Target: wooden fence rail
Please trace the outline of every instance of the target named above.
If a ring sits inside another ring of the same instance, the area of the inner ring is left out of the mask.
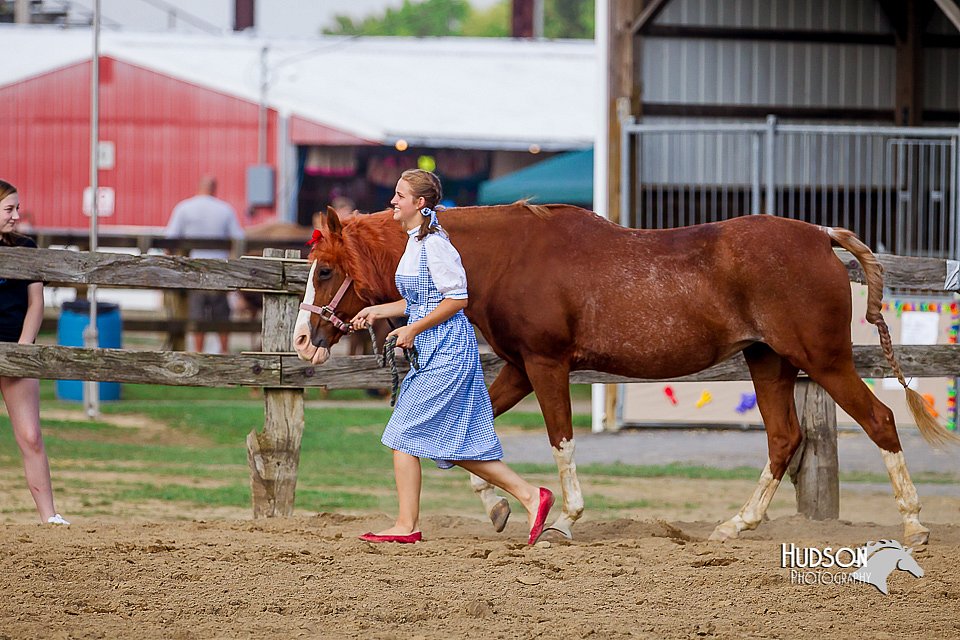
[[[254,517],[292,514],[300,443],[303,426],[303,389],[307,387],[346,388],[380,388],[390,386],[390,372],[378,367],[373,356],[335,357],[320,367],[301,361],[290,350],[291,326],[309,269],[296,250],[266,250],[263,259],[209,260],[167,256],[137,256],[57,250],[0,247],[0,277],[39,280],[53,284],[165,289],[252,290],[264,292],[264,315],[261,335],[265,352],[236,355],[212,355],[165,351],[137,351],[0,343],[0,375],[11,376],[205,387],[254,386],[265,388],[265,429],[247,436]],[[823,390],[810,381],[800,382],[796,394],[806,442],[790,467],[801,513],[818,519],[839,516],[839,486],[836,456],[835,406]],[[880,255],[888,286],[939,292],[960,290],[957,261]],[[960,345],[902,346],[895,348],[906,375],[917,377],[960,377]],[[751,378],[741,355],[709,369],[671,381],[743,381]],[[856,367],[862,377],[890,377],[892,373],[878,346],[854,346]],[[572,372],[572,383],[616,383],[653,382],[590,371]],[[862,282],[863,275],[858,263],[847,252],[837,251],[852,281]],[[495,355],[485,353],[481,358],[488,384],[504,365]]]
[[[288,352],[220,355],[164,351],[140,351],[0,343],[0,375],[54,379],[207,387],[245,386],[296,389],[319,387],[330,389],[386,388],[390,386],[390,370],[379,367],[374,356],[351,356],[333,357],[321,366],[313,365]],[[960,345],[904,345],[894,347],[907,377],[960,377]],[[668,379],[637,379],[593,371],[575,371],[570,374],[572,384],[607,383],[750,381],[749,372],[741,354],[696,374]],[[856,367],[861,377],[881,378],[894,376],[878,346],[854,345]],[[504,363],[495,354],[481,354],[486,383],[491,383]],[[398,359],[398,369],[404,374],[408,365]]]
[[[0,247],[0,278],[26,278],[40,280],[52,285],[90,285],[125,288],[230,290],[253,289],[271,293],[303,293],[309,269],[305,261],[295,258],[272,259],[244,258],[227,260],[199,259],[171,256],[134,256],[119,254],[79,252],[67,250]],[[960,291],[957,261],[928,258],[905,257],[883,254],[877,256],[884,268],[886,286],[932,291]],[[852,282],[864,282],[862,271],[854,258],[846,251],[836,251],[848,270]]]

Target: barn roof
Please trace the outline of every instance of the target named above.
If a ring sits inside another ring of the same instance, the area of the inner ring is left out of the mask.
[[[259,101],[261,48],[268,46],[269,86],[267,101],[272,108],[371,141],[392,144],[401,137],[411,144],[472,148],[524,148],[533,143],[546,150],[577,148],[592,144],[597,126],[598,83],[594,43],[585,41],[532,41],[497,39],[433,38],[356,38],[327,36],[309,39],[262,39],[240,34],[221,36],[173,34],[138,34],[103,31],[101,38],[101,54],[253,102]],[[4,26],[0,28],[0,87],[30,78],[88,59],[93,46],[89,29],[64,30],[31,26]]]

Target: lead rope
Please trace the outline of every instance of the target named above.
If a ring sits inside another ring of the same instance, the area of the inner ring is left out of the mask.
[[[399,393],[399,374],[396,362],[396,352],[395,354],[397,336],[388,336],[384,344],[383,352],[378,354],[377,347],[376,337],[372,326],[368,326],[368,329],[373,347],[373,352],[377,359],[378,366],[382,368],[389,365],[391,373],[391,380],[392,384],[391,393],[391,407],[394,407]],[[403,348],[404,354],[414,370],[419,370],[418,353],[415,347]]]

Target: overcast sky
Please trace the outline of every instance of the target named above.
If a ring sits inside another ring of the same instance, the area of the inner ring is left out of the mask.
[[[175,23],[178,30],[194,32],[218,28],[222,30],[232,29],[235,0],[101,0],[102,23],[106,27],[120,26],[127,30],[166,31],[171,23]],[[401,5],[403,0],[256,0],[256,21],[259,33],[268,36],[317,36],[323,27],[332,26],[335,14],[346,14],[357,18],[384,12],[385,7]],[[71,4],[81,13],[90,13],[94,0],[71,0]],[[498,0],[471,0],[472,5],[485,8]],[[184,13],[179,17],[171,17],[171,5]]]

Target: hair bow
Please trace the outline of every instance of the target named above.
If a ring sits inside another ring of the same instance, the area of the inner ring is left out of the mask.
[[[309,246],[313,246],[323,238],[322,232],[318,229],[314,229],[313,233],[310,239],[305,244]]]
[[[420,210],[421,215],[424,217],[430,217],[430,222],[429,227],[440,227],[439,223],[437,219],[436,211],[429,207],[425,207]]]

